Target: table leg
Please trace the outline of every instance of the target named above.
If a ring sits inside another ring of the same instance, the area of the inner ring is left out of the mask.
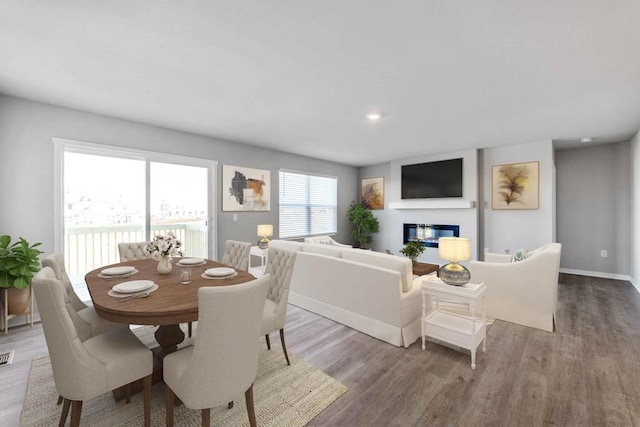
[[[421,332],[422,346],[422,350],[425,350],[425,320],[426,300],[426,296],[423,292],[422,299],[422,306],[421,327]]]
[[[154,358],[152,380],[154,384],[163,381],[163,358],[167,355],[177,350],[177,345],[184,340],[185,335],[178,323],[174,325],[163,325],[159,326],[155,333],[156,340],[160,346],[153,349]],[[116,402],[126,398],[126,385],[117,389],[113,390],[113,395]],[[132,393],[137,393],[143,390],[143,384],[141,379],[131,384]]]
[[[476,362],[475,364],[476,356],[476,352],[475,350],[471,350],[471,358],[472,360],[471,365],[472,369],[475,369],[476,367]]]

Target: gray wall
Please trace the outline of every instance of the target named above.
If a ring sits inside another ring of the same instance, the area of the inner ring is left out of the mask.
[[[237,221],[233,221],[233,213],[221,211],[221,192],[218,187],[217,213],[218,253],[227,239],[257,242],[256,224],[269,223],[274,224],[274,238],[278,232],[278,169],[282,168],[338,176],[338,233],[335,240],[350,242],[351,225],[346,218],[349,201],[357,199],[357,169],[353,167],[221,140],[59,107],[0,95],[0,199],[2,203],[0,210],[0,234],[10,234],[15,237],[22,236],[32,242],[42,242],[44,252],[54,250],[53,187],[53,137],[153,151],[214,160],[218,161],[218,182],[221,182],[222,165],[226,164],[270,170],[272,183],[271,196],[273,207],[269,213],[239,212]]]
[[[631,231],[631,168],[630,143],[605,144],[581,148],[558,150],[555,155],[557,172],[557,198],[558,242],[563,244],[561,267],[565,269],[625,275],[631,274],[630,263]],[[599,252],[604,249],[609,253],[606,258],[601,257]]]

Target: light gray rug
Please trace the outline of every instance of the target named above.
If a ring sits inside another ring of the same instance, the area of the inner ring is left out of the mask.
[[[346,386],[289,352],[291,366],[287,366],[280,346],[273,346],[271,351],[266,351],[266,345],[262,342],[260,348],[258,374],[254,387],[254,399],[257,422],[259,426],[303,426],[348,390]],[[20,423],[21,426],[50,426],[58,424],[62,406],[56,405],[57,397],[49,356],[41,356],[33,359]],[[142,392],[133,396],[130,404],[114,401],[110,392],[83,403],[81,426],[144,426]],[[211,409],[211,424],[218,426],[249,426],[244,398],[235,402],[234,408],[229,410],[226,405]],[[165,426],[165,408],[164,385],[157,384],[153,387],[152,408],[152,426]],[[182,405],[175,407],[175,426],[201,426],[201,411],[191,410]],[[153,327],[144,327],[135,331],[142,341],[149,344],[153,342]]]

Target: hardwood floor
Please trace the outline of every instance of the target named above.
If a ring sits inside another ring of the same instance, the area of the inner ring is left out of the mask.
[[[559,292],[559,306],[556,333],[550,333],[497,320],[488,332],[487,353],[478,352],[476,370],[470,369],[470,356],[430,342],[424,352],[417,341],[409,349],[398,348],[296,307],[290,305],[285,330],[288,349],[348,386],[350,390],[310,422],[310,426],[388,426],[461,425],[488,426],[552,425],[640,425],[640,295],[629,282],[561,274]],[[16,349],[13,365],[0,368],[0,426],[12,426],[18,423],[31,357],[47,352],[41,326],[12,328],[8,337],[0,336],[0,351]]]

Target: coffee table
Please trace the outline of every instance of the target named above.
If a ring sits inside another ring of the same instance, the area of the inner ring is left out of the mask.
[[[427,275],[439,269],[439,266],[435,264],[431,264],[427,263],[417,262],[413,267],[413,274],[419,276]]]

